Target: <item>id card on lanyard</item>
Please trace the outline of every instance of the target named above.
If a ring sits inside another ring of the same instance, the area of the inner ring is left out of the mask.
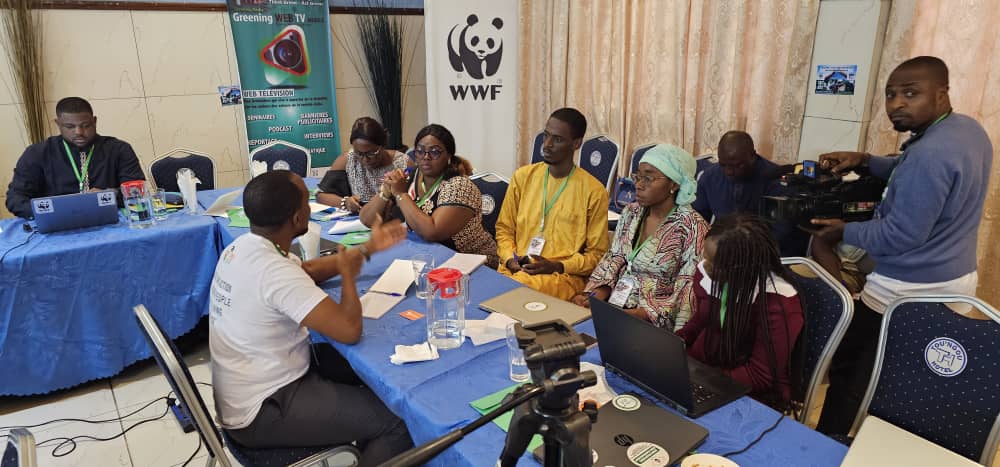
[[[635,260],[639,253],[646,245],[666,223],[676,209],[675,206],[661,222],[653,233],[636,246],[633,240],[633,248],[628,257],[624,274],[618,281],[608,301],[612,305],[624,307],[628,299],[637,285],[637,281],[632,275],[632,267]],[[642,234],[648,212],[643,215],[633,239],[638,239]]]
[[[89,190],[89,174],[88,172],[91,159],[95,144],[91,146],[89,152],[85,153],[81,150],[80,155],[80,169],[78,169],[75,159],[65,139],[63,142],[65,150],[79,184],[79,191],[82,193]]]
[[[544,230],[548,214],[565,189],[571,176],[577,167],[573,166],[563,182],[551,200],[546,203],[548,197],[547,190],[548,181],[550,174],[547,170],[543,185],[542,210],[542,216],[540,225],[537,234],[530,241],[527,253],[530,256],[540,256],[545,245]]]

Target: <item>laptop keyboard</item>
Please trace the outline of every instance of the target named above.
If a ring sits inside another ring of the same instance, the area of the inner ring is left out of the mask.
[[[691,387],[692,396],[695,404],[702,404],[710,399],[715,397],[715,394],[707,389],[705,386],[692,382]]]

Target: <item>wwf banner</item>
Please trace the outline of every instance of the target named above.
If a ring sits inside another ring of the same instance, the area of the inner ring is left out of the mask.
[[[226,0],[236,54],[245,113],[247,135],[250,150],[278,139],[307,148],[312,157],[311,167],[324,170],[341,152],[332,59],[329,9],[327,0]]]
[[[469,159],[477,172],[494,172],[509,178],[515,168],[516,106],[517,100],[518,0],[425,0],[425,29],[428,120],[446,126],[455,136],[458,154]]]

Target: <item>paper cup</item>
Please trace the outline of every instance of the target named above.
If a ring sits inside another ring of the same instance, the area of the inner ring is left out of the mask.
[[[303,260],[309,260],[319,258],[319,248],[321,228],[320,224],[310,221],[307,233],[306,233],[299,239],[301,250],[303,254]]]

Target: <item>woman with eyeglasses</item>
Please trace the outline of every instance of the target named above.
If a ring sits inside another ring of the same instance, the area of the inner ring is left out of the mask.
[[[396,169],[404,169],[410,164],[405,153],[384,148],[387,137],[386,131],[379,122],[369,117],[361,117],[354,122],[350,136],[351,150],[334,161],[330,169],[319,184],[320,192],[316,195],[317,202],[347,210],[353,213],[359,213],[362,206],[369,202],[378,193],[385,174]]]
[[[696,164],[694,158],[680,147],[660,144],[647,151],[632,178],[636,185],[636,201],[623,210],[609,249],[592,273],[584,291],[574,296],[572,302],[587,307],[591,296],[622,308],[626,313],[670,330],[680,329],[691,316],[695,307],[693,280],[704,240],[709,228],[708,224],[691,206],[697,190],[695,175]]]
[[[427,241],[438,242],[461,253],[479,254],[487,256],[487,266],[496,269],[499,263],[496,241],[482,227],[482,194],[469,177],[473,170],[468,162],[455,154],[455,140],[450,131],[438,124],[431,124],[420,130],[415,138],[414,151],[416,170],[410,177],[402,170],[397,169],[387,174],[378,195],[361,209],[361,221],[370,227],[379,218],[398,218],[403,220],[407,226]]]

